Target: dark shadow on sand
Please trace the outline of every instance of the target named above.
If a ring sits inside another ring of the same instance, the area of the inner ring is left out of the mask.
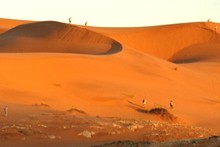
[[[170,113],[167,109],[163,108],[155,108],[151,109],[147,110],[149,109],[144,109],[143,107],[132,102],[129,101],[127,102],[131,105],[127,106],[137,111],[138,112],[142,113],[155,115],[159,116],[163,119],[169,121],[173,121],[177,120],[177,117]]]

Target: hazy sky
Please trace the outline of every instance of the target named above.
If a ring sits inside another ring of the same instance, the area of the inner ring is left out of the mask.
[[[84,24],[85,21],[88,21],[88,25],[97,26],[116,26],[120,27],[127,26],[147,26],[156,25],[177,23],[188,22],[205,21],[210,18],[211,21],[220,22],[220,0],[1,0],[0,17],[1,18],[26,19],[24,20],[52,20],[64,22],[68,22],[68,18],[72,16],[72,23],[77,24]]]

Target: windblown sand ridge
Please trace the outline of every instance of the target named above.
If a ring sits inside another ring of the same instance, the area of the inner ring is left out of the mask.
[[[19,25],[31,22],[32,21],[22,20],[18,20],[8,19],[0,18],[0,33],[2,33],[10,29]]]
[[[192,54],[193,49],[192,46],[194,46],[196,53],[199,52],[196,46],[197,45],[201,46],[206,43],[206,44],[213,44],[220,43],[220,35],[214,30],[215,26],[220,27],[220,25],[216,23],[208,22],[203,22],[199,23],[192,23],[180,24],[168,25],[148,27],[132,28],[90,28],[96,31],[104,33],[114,38],[123,44],[151,55],[173,62],[178,59],[174,56],[180,52],[186,52],[181,56],[186,56],[186,54]],[[187,48],[191,48],[189,53]],[[208,46],[207,49],[208,52]]]
[[[117,52],[121,50],[121,45],[117,42],[110,38],[94,32],[90,31],[85,28],[70,25],[57,22],[47,21],[49,22],[38,22],[20,25],[7,31],[0,35],[0,52],[7,52],[5,53],[13,52],[17,53],[26,52],[47,52],[47,53],[51,52],[56,53],[54,52],[63,53],[74,53],[97,54],[101,54],[112,53]]]

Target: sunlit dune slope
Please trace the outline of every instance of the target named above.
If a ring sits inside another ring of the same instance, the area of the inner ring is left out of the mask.
[[[91,29],[95,31],[101,32],[112,37],[120,42],[145,53],[167,60],[174,62],[176,62],[179,60],[176,55],[181,51],[181,62],[183,56],[189,56],[186,54],[190,54],[190,58],[185,61],[191,60],[195,60],[198,58],[203,58],[199,55],[203,56],[202,53],[205,50],[209,51],[209,44],[212,49],[213,44],[220,43],[220,38],[219,33],[218,35],[219,30],[215,30],[215,26],[219,26],[217,27],[220,28],[219,24],[211,22],[199,22],[197,23],[175,24],[171,25],[157,26],[148,27],[130,28],[100,28],[92,27]],[[198,48],[202,46],[202,44],[206,44],[206,49],[199,50]],[[196,59],[192,59],[194,54]],[[215,45],[214,44],[215,48],[220,48]]]
[[[75,26],[58,22],[50,21],[40,22],[31,23],[20,25],[7,31],[0,35],[0,52],[6,52],[4,53],[15,52],[19,53],[24,52],[43,52],[74,53],[97,54],[105,54],[119,52],[122,48],[120,44],[114,40],[101,34],[91,31],[85,28]]]
[[[16,20],[10,19],[0,18],[0,33],[2,33],[10,29],[19,25],[24,24],[32,21],[24,20]]]

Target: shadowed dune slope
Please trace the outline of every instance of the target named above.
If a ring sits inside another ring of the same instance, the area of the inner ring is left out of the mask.
[[[198,44],[192,45],[188,47],[184,48],[173,55],[169,60],[175,63],[191,63],[196,62],[213,61],[220,61],[220,44],[218,43],[205,43],[201,44]]]
[[[119,43],[112,39],[103,35],[89,30],[85,28],[75,26],[53,21],[47,21],[45,22],[39,22],[31,23],[20,25],[5,32],[0,35],[0,52],[7,52],[5,53],[14,52],[19,52],[17,53],[26,52],[41,52],[74,53],[97,54],[103,54],[114,53],[119,51],[123,48]]]
[[[6,29],[0,28],[0,33],[3,33],[5,30]]]
[[[216,44],[220,42],[219,30],[215,31],[215,26],[220,27],[220,25],[216,23],[210,22],[199,22],[195,23],[178,24],[159,26],[148,27],[130,28],[97,28],[93,27],[92,30],[104,33],[104,34],[109,35],[120,42],[138,50],[169,61],[176,62],[186,60],[187,62],[190,60],[195,62],[198,58],[202,60],[206,55],[205,50],[210,51],[209,48],[212,48],[211,52],[212,51],[216,52],[216,48],[218,50],[220,49]],[[206,44],[206,50],[203,46],[202,50],[198,49],[203,45],[201,44]],[[216,47],[213,51],[213,46]],[[189,60],[188,57],[188,54],[190,54]],[[183,59],[184,56],[188,59]],[[181,51],[181,58],[179,55]],[[195,57],[191,56],[195,54]],[[177,58],[180,57],[180,59]]]

